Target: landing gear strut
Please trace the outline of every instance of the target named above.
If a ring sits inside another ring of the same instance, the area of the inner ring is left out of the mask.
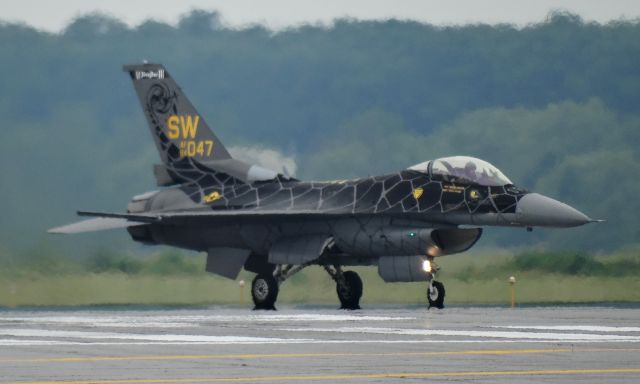
[[[336,291],[341,304],[340,309],[355,310],[360,309],[359,302],[362,295],[363,287],[362,281],[357,273],[353,271],[347,271],[343,272],[340,266],[337,265],[333,267],[325,265],[325,269],[336,283]]]
[[[429,308],[434,307],[440,309],[444,309],[445,288],[443,283],[435,280],[436,273],[440,268],[433,262],[433,258],[429,258],[428,260],[431,266],[431,270],[428,274],[428,278],[429,284],[427,290],[427,297],[429,304]]]

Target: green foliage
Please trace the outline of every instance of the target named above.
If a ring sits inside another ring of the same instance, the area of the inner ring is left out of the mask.
[[[87,272],[98,273],[122,273],[130,275],[139,275],[137,274],[168,276],[169,275],[196,275],[204,273],[204,268],[199,257],[192,255],[180,253],[176,251],[170,250],[142,257],[138,257],[130,255],[99,252],[93,257],[88,265]]]
[[[250,283],[241,288],[237,282],[204,272],[204,258],[170,252],[134,258],[142,267],[135,273],[129,268],[132,258],[101,252],[92,259],[95,263],[75,262],[74,273],[69,270],[62,274],[52,274],[45,271],[33,272],[27,264],[0,275],[0,306],[46,305],[145,304],[175,304],[188,305],[211,304],[233,304],[250,305]],[[524,251],[514,255],[503,250],[485,250],[439,258],[438,263],[442,268],[438,278],[446,283],[448,303],[479,304],[508,304],[510,297],[509,276],[517,276],[517,303],[550,303],[619,301],[640,302],[640,253],[635,248],[608,255],[594,255],[577,252]],[[336,304],[335,284],[321,267],[309,267],[284,283],[278,303],[314,303]],[[422,304],[426,303],[424,282],[410,283],[384,283],[374,267],[355,267],[365,283],[363,303],[368,305],[381,303]],[[242,271],[239,278],[249,283],[254,275]],[[98,273],[90,268],[100,264],[103,271]],[[73,261],[67,258],[66,265],[74,265]]]
[[[522,271],[529,271],[533,270],[551,273],[575,275],[577,274],[584,275],[592,275],[596,273],[604,271],[604,265],[600,262],[594,259],[593,256],[582,253],[574,252],[537,252],[527,252],[517,255],[514,259],[514,264],[516,269]]]
[[[204,275],[204,258],[199,255],[184,253],[173,250],[168,250],[143,256],[130,254],[125,252],[119,253],[107,250],[99,250],[91,254],[83,254],[75,258],[65,254],[39,248],[15,254],[4,252],[0,253],[0,274],[6,278],[21,277],[28,277],[36,279],[46,276],[61,275],[110,274],[121,274],[133,276],[138,275],[176,276],[185,275]]]
[[[164,63],[226,145],[265,145],[295,156],[302,178],[340,179],[394,171],[437,156],[463,154],[478,156],[495,164],[519,185],[560,199],[607,223],[563,231],[537,230],[532,234],[498,229],[487,230],[483,244],[509,246],[541,244],[547,247],[591,250],[612,249],[639,241],[640,183],[640,119],[637,102],[640,98],[640,22],[623,21],[602,25],[584,22],[574,14],[554,13],[543,22],[519,29],[508,25],[474,25],[440,28],[415,22],[339,20],[332,28],[305,26],[275,33],[257,26],[235,31],[223,28],[218,13],[197,11],[182,18],[176,27],[150,20],[133,29],[116,19],[97,14],[78,17],[61,34],[51,34],[9,23],[0,24],[0,82],[6,97],[0,98],[0,114],[3,118],[3,138],[0,142],[1,196],[5,204],[0,225],[0,244],[8,250],[27,249],[35,242],[46,248],[74,248],[80,241],[91,247],[120,248],[131,243],[124,234],[51,239],[45,229],[73,220],[77,208],[122,211],[128,198],[155,186],[150,166],[158,160],[129,80],[119,69],[122,64],[146,59]],[[148,268],[134,260],[106,260],[93,267],[128,272]],[[158,265],[189,269],[169,259],[158,262],[157,274],[167,269]],[[56,259],[42,262],[53,270],[63,268]]]
[[[85,269],[82,264],[52,248],[42,245],[35,245],[23,251],[16,253],[6,250],[0,250],[0,278],[19,277],[29,278],[35,276],[49,276],[71,274],[83,273]]]
[[[112,253],[103,252],[99,252],[88,262],[88,272],[96,273],[115,272],[130,274],[135,274],[140,272],[143,268],[143,264],[141,261],[122,255],[116,255]]]
[[[194,262],[193,258],[174,251],[169,252],[164,252],[152,258],[145,263],[143,269],[145,273],[148,273],[160,275],[203,274],[203,266],[199,263]]]
[[[560,251],[552,252],[528,251],[514,256],[513,263],[515,269],[523,272],[534,271],[568,275],[603,276],[613,277],[628,276],[638,276],[640,273],[640,262],[632,258],[620,258],[611,260],[599,258],[591,254],[580,252],[572,252]]]
[[[545,250],[529,249],[516,252],[501,250],[475,252],[471,251],[466,254],[445,258],[441,261],[443,269],[439,276],[444,280],[452,278],[465,283],[470,283],[480,280],[505,279],[510,275],[532,277],[543,275],[559,275],[563,278],[573,276],[578,278],[589,277],[618,278],[627,277],[634,278],[640,275],[640,253],[636,247],[609,254],[597,254],[581,251]]]

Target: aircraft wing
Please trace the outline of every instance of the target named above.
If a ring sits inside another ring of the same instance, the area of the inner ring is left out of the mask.
[[[94,218],[50,229],[46,232],[57,234],[72,234],[130,227],[155,223],[168,225],[177,224],[204,224],[220,222],[227,222],[233,218],[240,219],[260,218],[267,219],[317,216],[326,217],[335,217],[348,215],[348,213],[336,213],[317,211],[258,210],[257,210],[227,210],[223,211],[191,211],[137,214],[81,211],[76,213],[80,216],[92,217]]]
[[[126,214],[102,212],[97,212],[81,211],[77,212],[79,216],[85,216],[103,218],[119,219],[134,223],[133,225],[157,223],[168,224],[182,224],[186,220],[193,222],[202,222],[213,221],[219,218],[225,220],[235,217],[256,218],[297,217],[309,217],[313,216],[330,217],[342,217],[355,214],[348,212],[341,211],[331,212],[312,210],[209,210],[205,211],[188,211],[143,213],[137,214],[126,213]]]
[[[280,209],[276,210],[260,209],[240,209],[232,210],[204,210],[161,212],[131,213],[119,213],[84,211],[77,211],[78,216],[93,217],[95,218],[51,229],[47,232],[67,234],[104,230],[150,224],[173,225],[201,225],[228,224],[232,222],[257,221],[261,220],[268,221],[283,219],[289,220],[302,219],[330,219],[368,215],[372,212],[353,212],[349,210],[339,209],[331,211],[307,210],[292,210]]]

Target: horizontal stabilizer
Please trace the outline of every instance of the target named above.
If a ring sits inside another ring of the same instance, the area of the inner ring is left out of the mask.
[[[81,211],[77,211],[78,216],[83,216],[105,218],[123,219],[132,222],[139,224],[147,224],[155,222],[161,220],[161,216],[152,216],[141,214],[123,214],[103,212]]]
[[[125,228],[130,226],[141,225],[139,222],[133,222],[120,218],[111,218],[100,217],[92,219],[86,220],[66,225],[50,229],[46,232],[56,234],[70,234],[108,230],[112,229]]]

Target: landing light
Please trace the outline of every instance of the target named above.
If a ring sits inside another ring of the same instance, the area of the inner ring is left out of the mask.
[[[422,266],[423,270],[428,273],[431,273],[432,271],[432,266],[430,261],[428,260],[424,260]]]

